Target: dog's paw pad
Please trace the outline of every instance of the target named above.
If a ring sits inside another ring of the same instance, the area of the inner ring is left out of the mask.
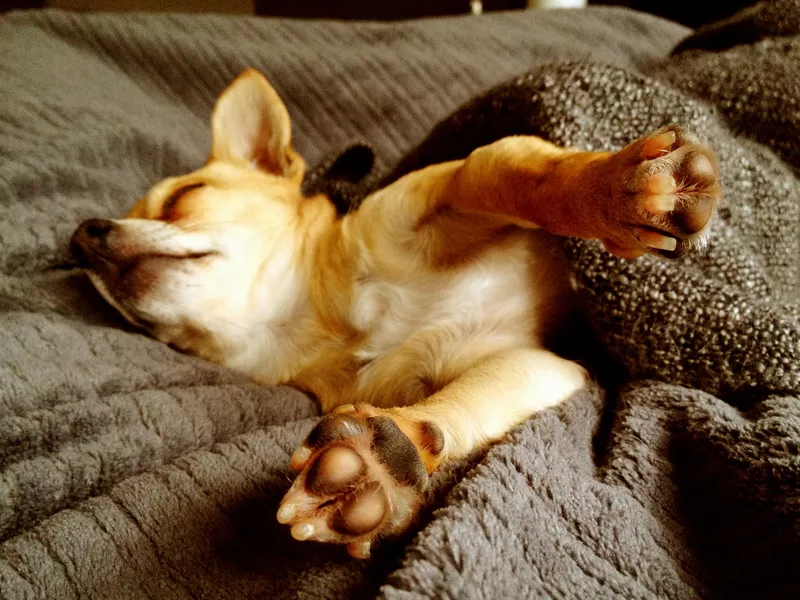
[[[431,423],[405,423],[406,427],[411,426],[413,441],[399,428],[395,417],[381,413],[380,409],[366,408],[326,415],[292,456],[292,466],[301,471],[283,500],[277,514],[278,521],[291,526],[291,533],[294,539],[344,543],[352,555],[361,558],[368,556],[373,541],[377,538],[400,533],[410,525],[422,500],[422,495],[428,484],[428,472],[419,452],[429,455],[442,433]]]
[[[610,250],[635,256],[649,250],[669,257],[682,255],[698,245],[720,199],[721,191],[716,160],[712,151],[680,128],[672,127],[654,133],[635,142],[614,156],[621,171],[621,194],[616,195],[614,207],[616,225],[614,236],[604,241]]]

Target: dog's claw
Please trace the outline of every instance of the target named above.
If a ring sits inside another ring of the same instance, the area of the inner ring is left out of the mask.
[[[314,535],[315,531],[313,524],[307,522],[295,524],[291,529],[291,534],[293,538],[299,541],[304,541],[310,539]]]
[[[644,202],[644,207],[646,211],[655,215],[669,212],[675,209],[676,203],[676,198],[672,195],[665,194],[663,195],[656,195],[648,197]]]
[[[293,453],[290,460],[290,466],[293,470],[297,471],[301,470],[308,460],[312,453],[311,449],[306,446],[300,446]]]
[[[283,524],[287,524],[293,519],[297,512],[297,505],[293,503],[286,503],[279,508],[277,515],[277,519],[279,523]]]
[[[644,246],[655,249],[669,251],[674,251],[677,247],[677,239],[659,233],[646,230],[641,230],[638,235],[639,239]]]
[[[366,559],[370,557],[371,553],[371,542],[357,542],[348,544],[347,547],[348,552],[353,558],[362,559]]]
[[[677,135],[675,131],[669,130],[656,135],[646,140],[642,147],[642,157],[646,160],[650,160],[658,158],[670,152],[677,139]]]
[[[646,190],[652,194],[659,195],[664,195],[673,194],[677,188],[676,182],[673,176],[667,173],[658,173],[649,178],[646,185]]]

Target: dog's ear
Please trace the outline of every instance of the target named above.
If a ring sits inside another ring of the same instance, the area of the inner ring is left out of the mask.
[[[263,75],[253,69],[247,69],[222,94],[216,104],[212,118],[212,159],[249,165],[267,172],[294,180],[299,184],[302,180],[305,167],[304,160],[291,149],[291,129],[288,111],[278,95]]]

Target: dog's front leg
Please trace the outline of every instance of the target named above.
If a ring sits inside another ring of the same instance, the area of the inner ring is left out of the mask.
[[[579,152],[558,147],[535,137],[509,137],[474,151],[457,171],[446,188],[445,197],[453,206],[467,211],[503,214],[516,221],[535,224],[557,235],[601,239],[610,251],[629,259],[651,250],[673,257],[688,250],[699,240],[720,198],[720,186],[714,153],[691,134],[677,127],[670,127],[643,137],[617,152]]]
[[[358,557],[367,556],[373,540],[404,531],[413,521],[428,483],[428,476],[445,460],[464,456],[476,449],[501,438],[514,426],[537,411],[553,406],[567,398],[584,385],[587,376],[580,366],[541,349],[522,348],[500,353],[475,366],[440,391],[414,406],[381,409],[366,405],[342,407],[322,420],[293,455],[291,465],[300,473],[281,504],[277,519],[291,526],[294,538],[346,544],[351,554]]]
[[[361,229],[380,243],[402,244],[404,248],[416,248],[425,262],[441,253],[457,255],[507,223],[543,228],[557,235],[601,239],[608,250],[624,258],[633,258],[647,252],[657,252],[673,258],[697,245],[721,196],[718,172],[713,152],[682,129],[674,127],[658,131],[634,142],[618,152],[583,152],[562,148],[533,136],[508,137],[474,151],[464,160],[435,165],[407,175],[370,197],[354,216]],[[459,219],[457,215],[472,215],[472,219]]]

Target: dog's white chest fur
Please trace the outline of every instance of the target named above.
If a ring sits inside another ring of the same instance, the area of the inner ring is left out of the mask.
[[[537,333],[537,298],[538,262],[532,258],[529,234],[521,232],[518,238],[500,248],[490,248],[467,265],[454,269],[411,269],[392,278],[366,269],[355,289],[351,315],[352,323],[365,337],[355,354],[361,364],[356,389],[358,400],[378,405],[396,405],[416,402],[445,385],[466,368],[502,350],[530,343]]]

